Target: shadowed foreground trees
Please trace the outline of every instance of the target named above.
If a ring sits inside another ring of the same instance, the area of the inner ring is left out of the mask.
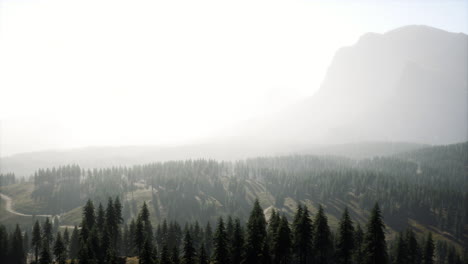
[[[355,226],[346,208],[335,233],[330,229],[324,208],[319,204],[317,214],[311,215],[308,208],[300,204],[291,224],[285,215],[274,209],[268,222],[258,200],[254,204],[248,222],[243,225],[239,219],[227,218],[227,222],[220,216],[213,235],[209,224],[205,229],[201,228],[198,222],[186,223],[183,228],[176,222],[164,222],[157,225],[155,233],[150,219],[147,204],[143,204],[136,220],[128,226],[121,223],[121,211],[115,209],[118,199],[109,199],[106,208],[99,206],[95,209],[93,202],[89,201],[84,205],[81,227],[75,227],[70,238],[64,239],[69,235],[60,231],[55,235],[49,235],[51,223],[47,220],[41,225],[37,220],[32,228],[31,249],[27,253],[23,246],[25,237],[19,226],[9,235],[5,227],[0,226],[0,263],[26,264],[26,253],[30,254],[32,261],[38,263],[63,263],[96,264],[121,263],[127,257],[137,257],[142,264],[264,264],[355,264],[359,263],[374,264],[380,263],[409,264],[453,264],[463,263],[455,248],[439,243],[435,244],[431,233],[419,240],[411,229],[401,233],[388,249],[385,237],[385,227],[378,204],[375,204],[364,231],[359,225]],[[206,249],[208,243],[212,247],[211,254]]]

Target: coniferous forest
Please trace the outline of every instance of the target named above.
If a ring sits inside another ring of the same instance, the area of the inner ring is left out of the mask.
[[[387,245],[385,225],[379,205],[375,204],[364,227],[354,223],[347,209],[343,211],[337,231],[330,229],[323,207],[319,206],[318,213],[312,216],[306,206],[299,205],[291,222],[285,215],[273,209],[269,220],[265,218],[264,211],[256,199],[246,223],[237,218],[220,216],[213,227],[208,222],[206,226],[200,225],[199,221],[181,223],[173,221],[164,221],[156,226],[152,225],[147,204],[143,203],[137,216],[127,224],[123,224],[122,207],[118,198],[109,198],[106,206],[99,204],[96,208],[91,199],[87,201],[82,213],[81,224],[71,229],[55,230],[48,218],[43,223],[35,222],[30,236],[24,236],[18,224],[12,233],[7,233],[5,226],[0,226],[0,263],[25,263],[27,258],[33,263],[125,263],[129,259],[138,259],[138,263],[151,264],[167,264],[244,263],[248,264],[261,263],[276,263],[280,264],[293,263],[303,264],[308,263],[364,263],[368,264],[387,263],[463,263],[461,257],[453,246],[436,247],[431,232],[420,238],[410,229],[399,234],[397,239],[390,247]]]
[[[8,222],[0,227],[0,263],[129,263],[224,263],[441,263],[466,263],[467,186],[465,165],[468,158],[467,143],[444,146],[430,147],[390,156],[356,160],[342,157],[301,155],[257,158],[234,162],[207,160],[172,161],[138,166],[87,170],[74,165],[39,170],[28,180],[19,182],[13,174],[0,175],[2,192],[18,199],[17,206],[22,204],[21,196],[34,207],[22,207],[24,212],[33,215],[20,223]]]

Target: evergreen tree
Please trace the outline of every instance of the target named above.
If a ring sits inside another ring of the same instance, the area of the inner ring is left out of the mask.
[[[171,260],[169,254],[168,248],[166,244],[164,244],[161,251],[160,261],[159,264],[171,264]]]
[[[297,263],[302,264],[307,264],[312,246],[312,223],[310,217],[309,212],[306,206],[302,207],[299,203],[293,222],[293,249],[294,253]]]
[[[354,239],[354,248],[353,257],[354,263],[363,263],[364,259],[363,245],[364,239],[364,234],[361,227],[359,223],[358,222],[356,229]]]
[[[57,232],[57,233],[53,250],[54,256],[55,254],[56,262],[59,264],[65,264],[66,262],[67,257],[65,244],[63,240],[60,232]]]
[[[48,217],[47,217],[43,225],[43,238],[46,242],[49,249],[50,248],[53,241],[52,225],[50,222]]]
[[[208,257],[209,256],[210,256],[212,251],[213,243],[213,237],[212,230],[210,222],[207,222],[206,228],[205,229],[203,242],[205,245],[205,249]]]
[[[189,230],[186,230],[184,238],[184,243],[183,248],[184,252],[183,253],[182,264],[195,264],[196,260],[196,252],[193,246],[193,242],[191,237],[190,234]]]
[[[426,264],[433,264],[434,262],[434,252],[435,246],[434,248],[434,243],[431,232],[429,232],[427,238],[425,242],[423,256],[423,263]]]
[[[274,264],[286,264],[290,263],[291,259],[291,248],[292,244],[291,237],[291,232],[287,218],[283,215],[278,224],[277,231],[273,233],[273,237],[272,242],[273,247],[272,250],[274,258]]]
[[[242,257],[244,254],[244,232],[241,225],[239,217],[235,219],[233,235],[230,248],[229,249],[230,259],[230,263],[234,264],[241,263],[242,259]]]
[[[96,221],[94,205],[92,201],[89,199],[83,209],[83,218],[82,225],[86,225],[87,229],[90,230],[93,228]]]
[[[247,233],[244,263],[247,264],[255,264],[263,262],[263,253],[264,245],[266,237],[266,222],[263,210],[260,205],[258,199],[256,199],[247,224]]]
[[[10,239],[11,240],[10,259],[11,263],[14,264],[24,264],[26,260],[26,256],[23,247],[23,239],[21,230],[18,224],[17,224],[15,229]]]
[[[30,244],[29,233],[26,231],[23,237],[23,247],[25,254],[28,254],[30,250]]]
[[[63,234],[63,241],[65,245],[66,249],[67,247],[67,250],[70,244],[70,236],[68,227],[66,227]]]
[[[367,226],[367,230],[365,235],[363,252],[364,254],[364,264],[387,264],[387,254],[385,236],[385,227],[382,218],[380,209],[377,202],[372,210]]]
[[[144,244],[143,248],[139,257],[139,263],[142,264],[154,264],[156,260],[156,257],[154,253],[154,249],[150,240],[151,239],[147,239]]]
[[[41,249],[41,251],[39,260],[39,264],[48,264],[52,263],[52,257],[50,251],[49,244],[45,238],[43,241],[42,251]]]
[[[208,264],[208,257],[203,243],[202,242],[200,249],[198,260],[198,264]],[[163,262],[159,263],[162,264],[162,263]]]
[[[134,244],[136,248],[138,256],[139,254],[140,256],[141,250],[146,239],[145,231],[144,226],[143,220],[141,216],[141,215],[137,218],[136,227],[134,235]]]
[[[97,213],[96,223],[98,230],[102,231],[103,230],[106,223],[106,217],[104,209],[101,203],[99,203]]]
[[[215,264],[225,264],[229,262],[228,250],[227,245],[227,234],[225,230],[223,218],[220,217],[218,223],[214,236],[214,247],[212,261]]]
[[[40,227],[39,222],[37,219],[36,221],[33,228],[32,234],[31,245],[34,251],[35,261],[35,263],[38,263],[38,259],[41,246],[42,242],[41,228]]]
[[[176,245],[175,245],[172,250],[171,259],[171,263],[174,264],[180,264],[180,260],[179,247]]]
[[[323,209],[324,208],[319,204],[319,209],[317,215],[316,214],[313,224],[314,232],[312,247],[313,245],[313,253],[315,257],[315,262],[313,263],[320,264],[326,264],[331,262],[332,250],[333,245],[331,239],[331,233],[328,225],[328,221]]]
[[[394,263],[397,264],[406,264],[408,263],[408,259],[407,248],[406,242],[402,234],[400,233],[398,236],[395,248],[394,259]]]
[[[72,259],[76,259],[78,256],[79,249],[80,245],[80,242],[78,230],[77,226],[75,225],[74,229],[73,229],[70,241],[69,253],[69,257]]]
[[[421,260],[421,251],[420,249],[414,233],[410,228],[406,232],[406,242],[408,258],[408,262],[412,264],[420,264]]]
[[[342,218],[339,224],[337,250],[337,263],[342,264],[348,264],[352,263],[352,255],[354,248],[354,230],[353,223],[349,215],[348,209],[345,208]]]

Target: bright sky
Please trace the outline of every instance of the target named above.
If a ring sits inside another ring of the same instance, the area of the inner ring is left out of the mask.
[[[383,32],[409,24],[424,24],[455,32],[468,32],[468,1],[387,1],[241,0],[232,1],[178,0],[126,0],[0,0],[0,156],[36,150],[101,145],[182,144],[208,138],[243,120],[277,111],[311,95],[318,89],[335,51],[340,47],[353,44],[365,32]]]

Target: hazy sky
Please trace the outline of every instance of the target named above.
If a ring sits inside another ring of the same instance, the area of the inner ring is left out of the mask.
[[[176,144],[198,141],[226,130],[231,126],[243,120],[277,111],[312,94],[318,89],[335,51],[340,47],[353,44],[365,32],[384,32],[402,26],[412,24],[424,24],[455,32],[468,32],[468,1],[355,1],[271,0],[261,1],[147,0],[120,1],[116,0],[0,0],[0,152],[1,156],[28,151],[97,145]]]

